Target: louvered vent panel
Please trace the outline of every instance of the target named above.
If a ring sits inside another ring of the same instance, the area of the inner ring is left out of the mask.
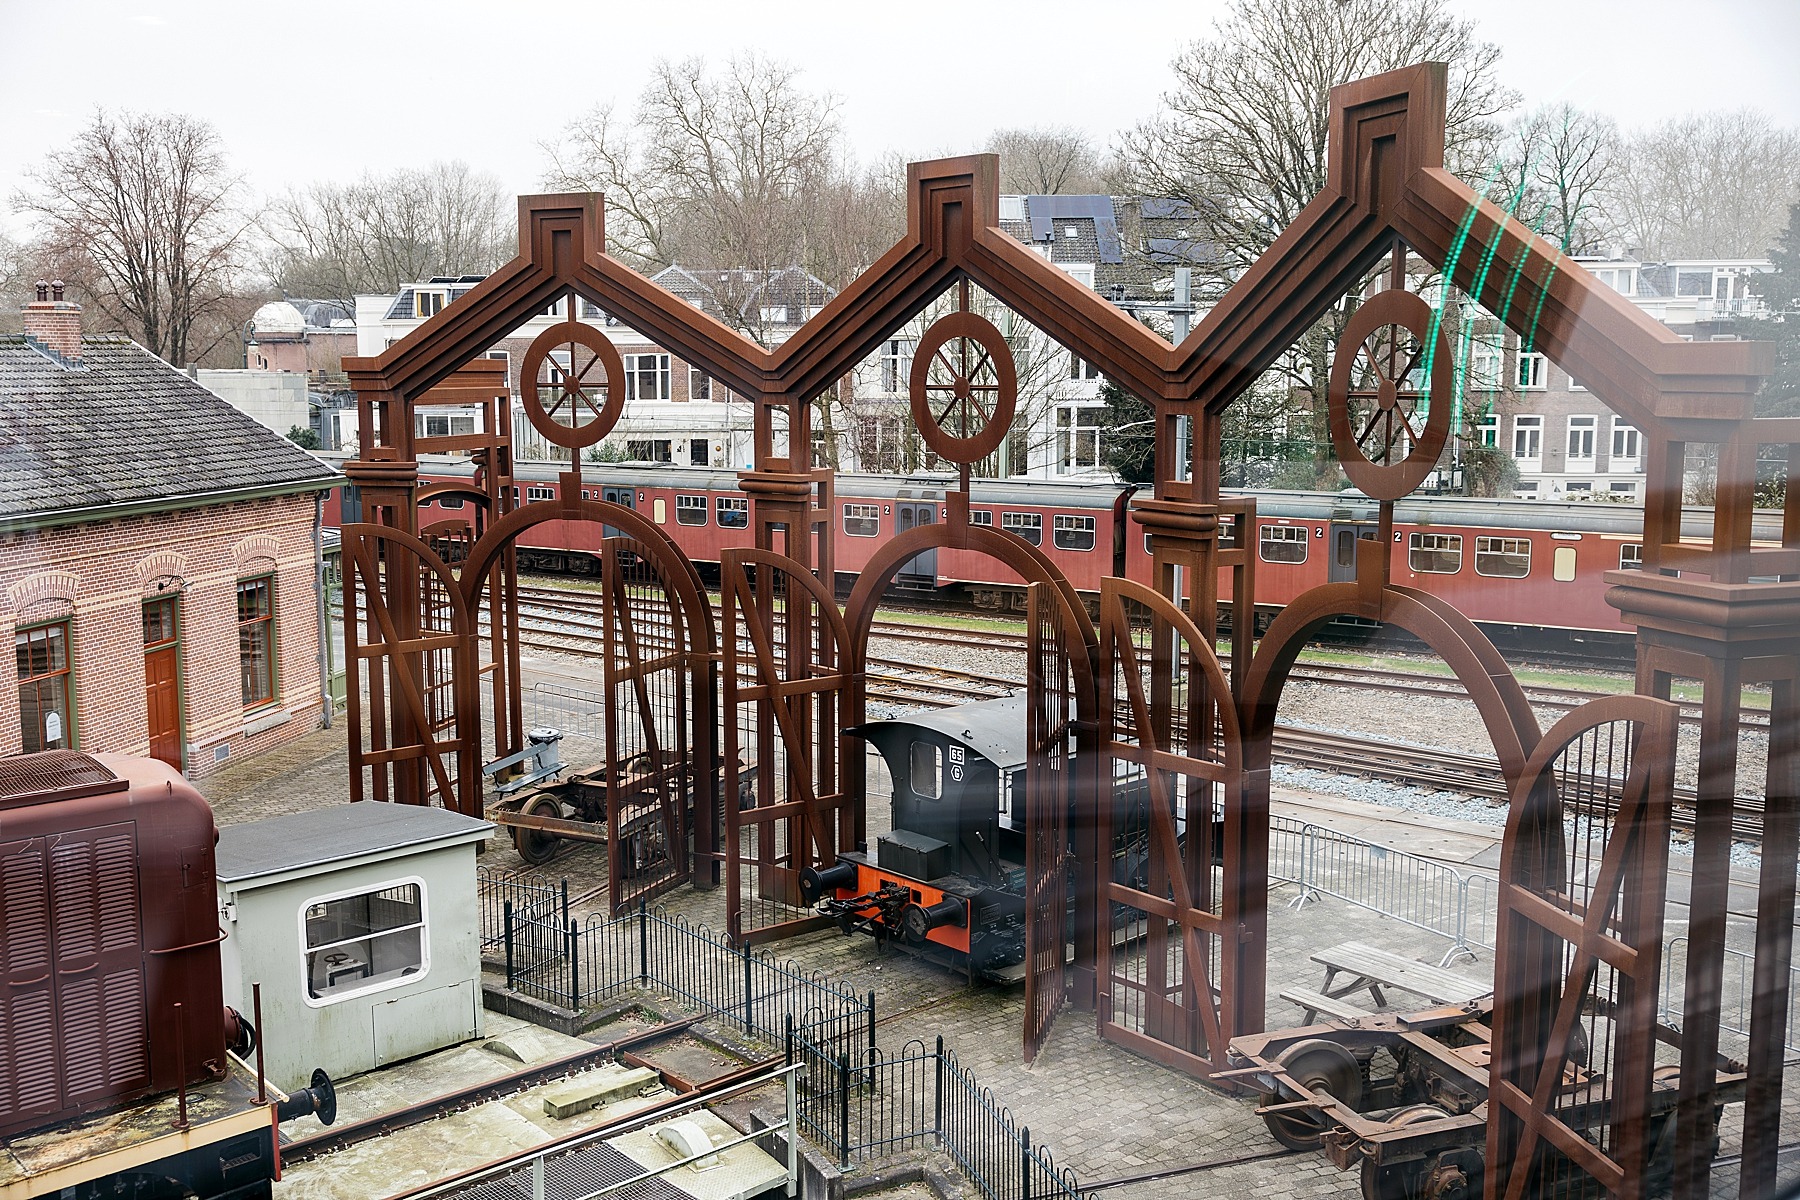
[[[0,1004],[0,1078],[0,1126],[11,1125],[16,1117],[56,1111],[60,1103],[51,999],[47,984],[41,991],[13,995],[8,1003]]]
[[[109,1089],[121,1090],[131,1088],[145,1082],[149,1071],[142,972],[137,970],[122,970],[106,974],[101,991],[107,1015],[103,1027],[96,1028],[96,1037],[104,1041],[105,1080]]]
[[[56,952],[59,969],[66,969],[71,960],[87,959],[97,954],[99,949],[98,893],[95,886],[93,841],[86,837],[79,837],[56,844],[50,854],[56,904]]]
[[[140,941],[137,868],[134,831],[132,826],[116,826],[95,841],[96,901],[101,952],[135,949]]]
[[[0,799],[9,799],[80,787],[91,787],[116,781],[117,777],[94,759],[78,751],[58,750],[26,755],[19,755],[0,760]]]
[[[0,845],[0,912],[5,913],[0,925],[0,985],[22,986],[37,978],[46,983],[50,968],[50,910],[41,840]]]
[[[60,1030],[66,1091],[70,1100],[80,1102],[100,1095],[106,1083],[104,1031],[107,1017],[100,979],[91,976],[75,981],[65,980],[59,989],[57,1023]]]

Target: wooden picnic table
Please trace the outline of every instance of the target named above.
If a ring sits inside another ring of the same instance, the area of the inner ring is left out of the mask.
[[[1358,942],[1347,942],[1312,953],[1311,960],[1325,967],[1326,975],[1319,994],[1335,1000],[1366,988],[1377,1007],[1387,1005],[1384,989],[1412,993],[1435,1005],[1466,1005],[1491,994],[1494,985]]]

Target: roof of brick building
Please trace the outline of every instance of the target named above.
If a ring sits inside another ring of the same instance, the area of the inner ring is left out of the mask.
[[[13,520],[61,512],[262,490],[312,490],[330,485],[338,476],[330,467],[261,425],[185,375],[123,337],[83,337],[81,359],[68,363],[28,336],[0,336],[0,519]]]

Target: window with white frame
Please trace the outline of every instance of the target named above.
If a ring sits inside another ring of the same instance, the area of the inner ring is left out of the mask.
[[[556,499],[556,494],[554,488],[547,486],[527,486],[525,493],[525,498],[527,503],[547,501]]]
[[[1309,529],[1303,526],[1264,524],[1260,527],[1259,540],[1259,556],[1264,562],[1279,563],[1304,563],[1307,557]]]
[[[704,495],[678,493],[675,497],[675,510],[677,523],[681,525],[702,526],[708,524],[708,498]]]
[[[746,497],[718,497],[716,503],[716,517],[717,525],[722,528],[748,528],[748,501]]]
[[[474,413],[426,410],[416,413],[416,437],[445,437],[470,435],[476,432],[476,419]]]
[[[1518,355],[1516,378],[1517,386],[1522,390],[1543,390],[1546,386],[1548,366],[1548,361],[1545,355],[1533,352],[1522,352]]]
[[[1522,578],[1530,574],[1531,544],[1530,539],[1478,536],[1475,545],[1475,567],[1477,574],[1489,577]]]
[[[874,504],[845,504],[843,517],[845,536],[862,537],[876,537],[880,534],[879,506]]]
[[[1642,441],[1640,431],[1633,425],[1615,416],[1612,421],[1610,466],[1613,471],[1625,470],[1642,471]]]
[[[993,523],[993,514],[991,510],[970,510],[970,524],[974,525],[991,527]]]
[[[1596,415],[1569,415],[1567,420],[1566,455],[1570,462],[1592,462],[1595,457],[1595,448],[1597,424]]]
[[[1487,447],[1497,447],[1499,432],[1499,416],[1491,413],[1481,417],[1476,428],[1476,438],[1478,444]]]
[[[1472,345],[1466,387],[1471,390],[1491,391],[1501,388],[1503,355],[1500,345],[1480,339]]]
[[[1053,543],[1056,548],[1069,551],[1091,551],[1095,545],[1096,522],[1094,517],[1058,514],[1053,517]]]
[[[432,317],[442,310],[447,300],[447,291],[435,291],[420,290],[414,292],[415,304],[415,315],[421,319]]]
[[[1513,418],[1513,457],[1522,462],[1536,462],[1541,459],[1542,447],[1543,417],[1538,415],[1518,415]]]
[[[1409,569],[1415,572],[1455,574],[1460,570],[1463,552],[1462,535],[1427,532],[1416,532],[1409,535],[1408,556]]]
[[[628,401],[663,401],[671,399],[671,357],[666,354],[651,354],[622,355],[626,377]]]
[[[1041,545],[1042,535],[1042,514],[1034,513],[1002,512],[1002,527],[1004,531],[1015,533],[1034,546]]]
[[[906,391],[909,385],[912,361],[913,343],[903,339],[892,339],[885,343],[880,356],[881,391],[891,394]]]
[[[1641,570],[1643,566],[1643,548],[1641,543],[1626,543],[1620,546],[1619,570]]]
[[[712,397],[711,392],[711,378],[708,374],[697,367],[690,366],[689,371],[688,389],[689,399],[693,401],[710,401]]]
[[[1057,409],[1058,455],[1058,473],[1070,473],[1099,468],[1100,464],[1101,429],[1099,422],[1105,410],[1101,408],[1066,405]]]
[[[420,878],[412,878],[388,882],[377,888],[310,899],[300,907],[306,1004],[315,1007],[414,981],[430,970],[425,884]]]

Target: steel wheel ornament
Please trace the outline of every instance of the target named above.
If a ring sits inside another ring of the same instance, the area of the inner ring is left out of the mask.
[[[1335,350],[1328,394],[1332,442],[1341,464],[1353,484],[1377,500],[1399,500],[1414,491],[1435,467],[1449,436],[1454,370],[1447,337],[1435,325],[1431,306],[1417,295],[1401,290],[1386,290],[1366,302],[1353,314]],[[1419,378],[1429,361],[1429,380]]]
[[[522,405],[533,426],[550,441],[565,448],[580,449],[598,443],[617,423],[625,401],[624,368],[619,352],[601,332],[581,322],[564,321],[539,334],[525,353],[520,372]]]
[[[909,383],[911,413],[924,440],[939,456],[951,462],[973,464],[998,450],[1012,421],[1017,402],[1017,376],[1011,352],[999,330],[988,320],[967,311],[949,314],[930,326],[915,352]]]

